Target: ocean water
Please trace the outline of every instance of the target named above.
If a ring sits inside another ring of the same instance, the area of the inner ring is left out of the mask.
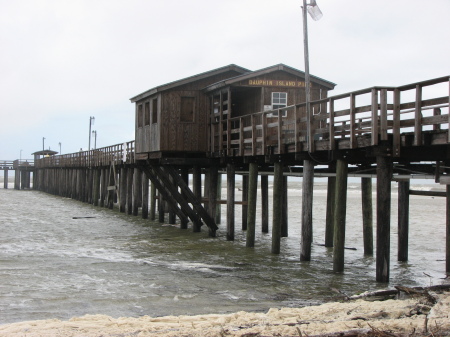
[[[351,294],[398,285],[413,286],[444,283],[445,273],[445,198],[410,196],[410,246],[408,262],[396,262],[397,232],[396,184],[393,182],[391,229],[391,284],[375,283],[375,258],[363,256],[362,225],[360,188],[357,182],[349,182],[346,239],[346,246],[357,250],[345,250],[345,272],[337,274],[332,272],[332,249],[321,246],[324,242],[326,202],[326,179],[316,179],[314,193],[314,239],[311,262],[300,262],[301,198],[301,181],[290,178],[288,194],[289,237],[282,239],[280,255],[270,254],[271,234],[261,234],[260,207],[258,203],[256,247],[245,248],[245,232],[240,230],[241,209],[236,205],[236,238],[234,242],[226,241],[226,207],[222,206],[222,222],[216,238],[210,238],[205,228],[199,233],[180,229],[178,225],[163,224],[120,213],[116,209],[111,210],[31,190],[4,189],[0,183],[0,324],[28,320],[56,318],[65,319],[86,314],[105,314],[115,317],[148,315],[153,316],[234,312],[242,310],[251,311],[265,311],[272,307],[289,307],[310,305],[342,298],[332,288]],[[414,189],[440,189],[439,185],[412,185]],[[239,185],[237,181],[236,200],[241,200]],[[221,192],[225,199],[226,188]]]

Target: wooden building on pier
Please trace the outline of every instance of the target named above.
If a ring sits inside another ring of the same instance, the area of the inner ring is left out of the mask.
[[[153,88],[130,99],[136,104],[135,134],[136,134],[136,160],[159,158],[167,156],[200,157],[219,155],[224,142],[230,144],[228,155],[239,155],[238,151],[231,150],[239,148],[238,135],[226,131],[240,127],[240,118],[245,116],[242,127],[249,127],[253,113],[271,111],[267,116],[269,122],[276,122],[279,116],[286,121],[293,121],[295,117],[293,111],[282,108],[305,102],[305,72],[281,64],[253,71],[234,65],[230,65]],[[311,81],[311,95],[313,100],[328,98],[328,91],[335,87],[334,83],[312,76]],[[316,109],[315,113],[320,113],[320,109]],[[270,146],[269,142],[262,146]]]

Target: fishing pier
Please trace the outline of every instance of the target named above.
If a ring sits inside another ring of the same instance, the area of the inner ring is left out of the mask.
[[[314,177],[328,177],[325,246],[333,248],[333,272],[344,271],[347,182],[349,176],[361,178],[363,217],[364,254],[376,256],[376,281],[389,282],[391,210],[391,188],[393,180],[398,183],[398,261],[408,260],[409,206],[410,195],[421,194],[447,198],[446,217],[442,225],[446,227],[446,272],[450,275],[450,191],[449,76],[396,87],[373,87],[335,96],[328,95],[336,84],[311,75],[311,102],[306,103],[305,73],[288,66],[281,64],[255,71],[230,65],[156,87],[130,98],[135,105],[135,140],[98,149],[62,155],[35,154],[34,164],[5,166],[16,171],[15,188],[30,188],[30,171],[34,189],[78,200],[102,207],[118,207],[119,211],[149,219],[162,222],[179,223],[181,229],[191,228],[198,233],[205,224],[211,236],[215,236],[220,222],[219,208],[226,204],[226,224],[219,230],[233,241],[236,228],[235,207],[242,207],[241,229],[246,231],[246,246],[255,246],[256,217],[261,216],[262,231],[272,235],[272,254],[280,253],[281,237],[288,235],[288,197],[287,192],[288,176],[302,176],[302,215],[299,260],[310,261],[313,235],[313,217],[312,213]],[[409,181],[415,178],[432,178],[437,184],[446,185],[446,192],[423,192],[411,190]],[[242,175],[243,200],[235,200],[236,175]],[[273,178],[272,224],[269,224],[269,176]],[[222,184],[222,174],[226,175],[226,200],[218,197]],[[256,198],[261,198],[262,214],[256,215]],[[372,205],[372,192],[376,193],[376,206]],[[372,191],[372,179],[376,177],[376,190]],[[259,181],[261,193],[256,195]]]

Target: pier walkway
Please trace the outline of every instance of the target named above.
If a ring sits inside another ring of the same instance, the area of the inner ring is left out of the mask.
[[[268,199],[268,176],[273,175],[272,254],[280,253],[280,238],[287,235],[287,176],[303,176],[301,261],[311,260],[312,228],[312,205],[314,176],[327,176],[328,182],[327,227],[325,245],[333,248],[333,270],[341,273],[344,269],[346,190],[348,176],[361,177],[364,220],[364,254],[373,255],[372,177],[376,177],[376,280],[383,282],[389,281],[391,181],[397,181],[399,190],[399,243],[398,260],[408,260],[408,218],[409,196],[421,193],[410,189],[410,179],[427,178],[446,186],[446,192],[436,192],[434,196],[447,196],[447,217],[442,222],[447,228],[446,271],[450,275],[450,151],[449,76],[396,87],[374,87],[335,96],[319,97],[310,103],[310,115],[305,102],[233,117],[232,108],[243,100],[241,91],[221,83],[207,87],[206,92],[211,93],[206,128],[207,152],[197,152],[136,150],[137,142],[142,149],[141,139],[92,150],[35,159],[34,163],[0,163],[3,170],[14,169],[17,175],[15,188],[29,188],[29,173],[33,172],[33,188],[39,190],[111,208],[116,204],[121,212],[155,219],[157,199],[159,221],[165,221],[164,214],[169,213],[169,223],[175,223],[175,217],[179,218],[180,228],[187,228],[191,221],[193,231],[198,231],[205,223],[211,235],[215,235],[221,217],[216,216],[221,204],[227,204],[226,238],[233,241],[235,228],[234,206],[239,205],[243,209],[242,228],[247,231],[247,247],[253,247],[255,238],[256,195],[258,176],[261,180],[262,232],[269,232]],[[148,116],[160,119],[158,102],[139,104],[142,95],[137,98],[137,134],[146,137],[144,130]],[[243,200],[235,200],[235,174],[243,175]],[[227,199],[221,201],[217,196],[222,182],[220,172],[227,175]],[[159,90],[172,90],[175,85],[170,83],[170,87],[158,87],[150,93],[157,95]],[[191,100],[182,100],[182,104],[189,105]]]

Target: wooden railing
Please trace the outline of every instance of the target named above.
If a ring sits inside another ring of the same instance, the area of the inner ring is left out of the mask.
[[[435,79],[398,87],[375,87],[330,97],[311,102],[310,119],[306,115],[306,103],[301,103],[278,110],[265,111],[239,117],[225,119],[217,123],[211,122],[211,153],[230,156],[261,155],[276,153],[324,150],[347,149],[377,145],[382,141],[392,138],[394,156],[400,156],[401,134],[414,133],[412,145],[422,145],[422,132],[431,131],[438,133],[445,133],[445,143],[450,142],[449,125],[450,120],[449,109],[449,76]],[[359,136],[364,136],[369,140],[365,142],[358,141]],[[274,113],[280,116],[284,109],[286,117],[273,117]]]
[[[108,166],[112,164],[134,163],[134,141],[128,141],[130,142],[123,143],[88,151],[82,151],[75,153],[45,157],[35,161],[36,168],[49,167],[85,167],[104,166]]]

